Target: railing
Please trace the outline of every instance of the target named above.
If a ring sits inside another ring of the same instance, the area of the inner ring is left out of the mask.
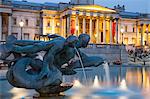
[[[88,46],[86,47],[91,48],[121,48],[123,45],[125,48],[125,45],[119,44],[88,44]]]

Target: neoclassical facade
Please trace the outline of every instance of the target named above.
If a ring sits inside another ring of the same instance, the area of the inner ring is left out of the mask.
[[[124,6],[116,6],[112,9],[98,5],[94,4],[94,0],[72,0],[68,3],[47,3],[47,2],[42,4],[36,3],[32,3],[24,0],[22,1],[4,0],[2,1],[4,2],[0,1],[0,39],[1,41],[5,41],[7,36],[11,34],[15,35],[19,40],[20,38],[27,39],[32,39],[39,40],[39,35],[56,34],[58,34],[64,37],[66,37],[70,35],[75,35],[77,36],[82,33],[86,33],[90,35],[91,39],[90,43],[99,44],[134,44],[138,46],[142,45],[146,45],[150,44],[150,24],[150,16],[149,14],[145,14],[130,12],[126,12]],[[24,25],[21,32],[21,26],[20,28],[19,24],[22,20],[24,24]]]
[[[91,43],[107,43],[107,44],[111,43],[115,43],[114,36],[115,36],[112,30],[113,24],[114,26],[114,27],[118,25],[112,23],[114,22],[116,23],[117,21],[116,17],[118,17],[115,10],[113,10],[96,5],[80,5],[78,6],[70,6],[67,10],[65,9],[60,13],[54,12],[47,10],[43,10],[43,30],[43,34],[56,33],[65,37],[69,36],[70,35],[75,35],[77,36],[81,34],[82,33],[86,33],[90,35],[91,39]],[[49,21],[52,25],[52,26],[48,27],[49,26],[49,22],[48,24]],[[116,31],[115,29],[114,32]],[[91,10],[92,9],[94,10]]]

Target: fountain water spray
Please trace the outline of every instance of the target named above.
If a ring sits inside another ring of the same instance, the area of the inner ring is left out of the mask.
[[[83,86],[80,82],[79,80],[74,80],[74,82],[73,87],[78,88],[82,88]]]
[[[123,90],[127,90],[128,89],[126,83],[125,79],[123,79],[120,84],[119,89]]]
[[[105,60],[104,64],[103,64],[106,75],[107,88],[108,87],[110,86],[110,79],[109,66],[108,64]]]
[[[80,63],[82,67],[84,78],[87,85],[87,79],[84,66],[79,52],[75,46],[74,48],[79,58]]]
[[[94,79],[93,88],[100,88],[99,80],[97,74]]]

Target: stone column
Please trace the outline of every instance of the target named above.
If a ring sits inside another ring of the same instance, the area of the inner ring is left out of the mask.
[[[103,42],[105,45],[106,41],[106,21],[104,16],[103,23]]]
[[[2,39],[2,16],[0,12],[0,42]]]
[[[59,35],[63,36],[63,20],[61,16],[60,18],[60,24],[59,29],[60,27]]]
[[[43,34],[43,12],[40,12],[40,24],[38,23],[40,26],[40,33],[38,34]]]
[[[67,21],[68,29],[68,31],[67,29],[69,36],[71,33],[71,15],[68,15]]]
[[[99,25],[99,16],[96,20],[96,35],[97,35],[96,39],[96,43],[99,44],[100,44],[100,38]]]
[[[0,12],[0,42],[2,39],[2,16]]]
[[[76,16],[75,25],[76,23],[75,28],[75,35],[78,36],[79,28],[78,20],[78,16]]]
[[[46,26],[47,28],[46,18],[47,17],[43,16],[43,27],[42,25],[43,29],[41,30],[43,30],[42,34],[45,35],[46,33]]]
[[[118,44],[118,25],[119,21],[118,23],[119,18],[116,18],[116,44]]]
[[[118,33],[117,31],[118,35],[118,44],[119,42],[121,43],[123,42],[119,40],[121,40],[121,34],[122,36],[121,31],[121,21],[118,20]]]
[[[140,29],[141,35],[141,47],[143,47],[143,36],[144,30],[143,32],[144,28],[143,30],[143,25],[142,23],[140,28],[142,29]]]
[[[114,43],[112,41],[112,22],[113,18],[111,16],[110,18],[110,44]]]
[[[62,32],[61,34],[64,38],[65,36],[65,24],[64,17],[62,17]]]
[[[11,35],[12,31],[12,14],[9,14],[8,21],[8,35]]]
[[[148,30],[149,24],[146,24],[146,45],[149,45],[149,39],[148,41],[149,34],[148,36],[149,31]]]
[[[52,34],[55,34],[55,17],[53,17],[52,20]]]
[[[90,31],[89,29],[90,33],[90,39],[91,37],[90,42],[93,43],[93,39],[92,28],[92,16],[90,19]]]
[[[63,34],[65,38],[66,36],[66,17],[64,17],[63,20]]]
[[[86,33],[86,19],[87,18],[83,17],[83,33]]]
[[[137,20],[136,22],[136,46],[138,43],[139,35],[138,22]]]
[[[69,24],[70,19],[69,21],[69,16],[67,16],[67,35],[69,34],[70,22]]]

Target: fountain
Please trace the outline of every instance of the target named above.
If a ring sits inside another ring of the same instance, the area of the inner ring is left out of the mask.
[[[60,93],[65,91],[69,89],[73,86],[70,82],[70,84],[66,84],[62,83],[62,76],[65,75],[72,75],[76,73],[74,69],[78,68],[82,68],[83,70],[85,80],[87,80],[85,72],[84,67],[89,67],[94,66],[96,67],[102,64],[104,60],[100,57],[92,56],[88,56],[85,54],[81,52],[79,48],[86,47],[90,39],[89,35],[85,34],[82,34],[78,37],[74,36],[70,36],[66,39],[60,36],[54,37],[52,34],[53,40],[47,41],[38,41],[22,40],[18,40],[12,35],[8,36],[6,43],[6,44],[3,45],[3,52],[0,58],[0,59],[8,62],[9,68],[6,76],[9,83],[15,87],[29,89],[34,89],[41,95],[39,96],[44,96],[59,95]],[[73,61],[69,62],[76,54],[77,53],[78,55],[80,60]],[[14,55],[14,59],[8,61],[8,60],[8,57],[12,54]],[[45,53],[43,56],[41,55],[37,57],[37,53],[41,53],[39,52],[43,52]],[[67,64],[65,67],[61,68],[62,64]],[[82,62],[81,60],[82,57]]]
[[[123,79],[120,84],[119,89],[123,90],[127,90],[127,87],[125,79]]]
[[[110,81],[110,77],[109,66],[107,62],[104,62],[103,67],[104,65],[105,77],[106,77],[105,82],[107,84],[100,86],[100,82],[98,78],[98,75],[95,75],[94,79],[93,84],[89,85],[83,84],[81,84],[79,80],[75,80],[73,86],[73,88],[66,92],[66,94],[71,95],[73,95],[83,97],[91,96],[93,97],[108,96],[106,95],[111,96],[119,96],[133,94],[133,92],[129,90],[128,90],[125,79],[121,79],[123,80],[120,82],[118,87],[111,86]]]
[[[84,77],[86,83],[87,85],[87,79],[84,67],[81,57],[76,47],[73,49],[75,49],[80,61],[80,65],[81,64]]]
[[[110,79],[109,66],[107,62],[103,62],[105,63],[103,64],[105,72],[106,78],[107,87],[111,86],[110,85]]]
[[[76,88],[82,88],[83,86],[80,82],[79,80],[74,80],[73,87]]]
[[[93,88],[100,88],[99,80],[97,74],[94,79]]]
[[[107,85],[102,87],[101,87],[99,83],[98,76],[96,75],[94,79],[93,85],[91,88],[91,85],[82,85],[79,80],[75,80],[73,86],[73,88],[65,92],[67,95],[75,96],[76,98],[76,96],[85,97],[89,96],[93,97],[97,97],[99,98],[101,96],[118,96],[134,94],[132,91],[128,90],[128,88],[127,88],[125,79],[123,79],[120,83],[120,85],[116,88],[115,88],[111,86],[108,87]]]

